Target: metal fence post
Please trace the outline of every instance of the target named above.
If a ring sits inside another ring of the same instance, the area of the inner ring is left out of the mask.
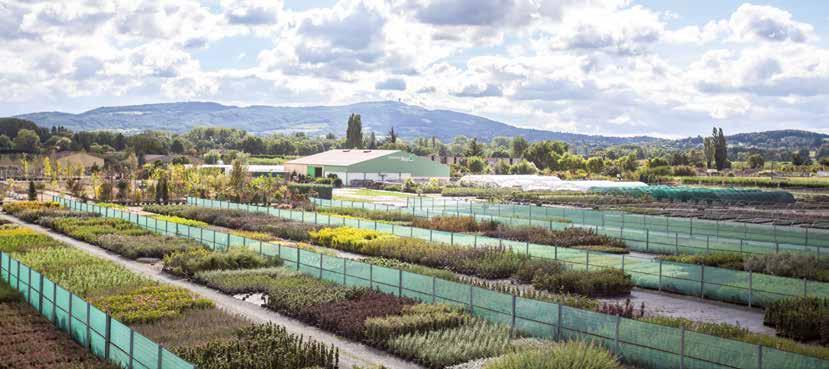
[[[562,317],[562,306],[559,302],[559,304],[557,304],[557,319],[556,336],[556,340],[560,340],[561,338]]]
[[[105,359],[110,359],[110,348],[111,332],[110,334],[111,328],[111,317],[108,313],[106,316],[105,341],[105,349],[104,351]]]
[[[680,337],[680,369],[684,369],[685,367],[684,363],[685,355],[685,328],[683,325],[680,329],[681,336]]]
[[[436,303],[436,278],[437,277],[433,276],[432,281],[432,302],[433,304]]]
[[[158,354],[157,367],[158,369],[162,369],[163,367],[163,358],[162,360],[163,354],[163,349],[161,345],[159,343],[158,348]]]
[[[704,298],[704,279],[705,279],[704,275],[705,269],[705,265],[701,265],[700,285],[700,296],[703,300]]]
[[[758,363],[758,369],[762,369],[763,367],[763,346],[761,345],[757,345],[758,349],[758,360],[757,365]]]
[[[131,369],[133,368],[134,356],[133,358],[134,334],[134,330],[130,329],[129,344],[129,359],[130,357],[129,368]]]
[[[616,315],[615,330],[615,350],[617,355],[620,355],[621,350],[620,345],[620,329],[621,317],[620,315]]]
[[[753,285],[753,275],[751,269],[749,269],[748,274],[748,287],[749,285],[748,292],[748,307],[751,308],[752,306],[753,288],[752,283]]]
[[[662,291],[662,259],[659,259],[659,267],[658,286],[658,290],[661,291]]]
[[[517,299],[515,294],[512,294],[512,314],[511,329],[514,330],[516,325],[516,299]]]
[[[298,247],[296,249],[296,263],[297,265],[296,270],[298,271],[300,268],[300,251]]]
[[[473,297],[474,287],[471,285],[469,285],[469,310],[471,314],[473,311],[474,304],[472,303],[474,302]]]
[[[402,285],[402,281],[403,273],[402,269],[398,269],[398,297],[402,297],[402,289],[403,289]]]

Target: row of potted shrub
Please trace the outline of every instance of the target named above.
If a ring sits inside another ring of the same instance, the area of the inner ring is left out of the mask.
[[[716,252],[711,254],[675,255],[662,255],[657,258],[669,261],[710,266],[743,271],[748,271],[785,277],[802,278],[824,282],[829,282],[829,256],[810,255],[790,252],[750,255],[725,252]]]
[[[536,259],[501,248],[485,247],[476,248],[456,247],[413,238],[399,237],[377,231],[347,227],[307,227],[298,222],[288,221],[262,213],[252,213],[238,210],[220,209],[208,209],[192,206],[170,205],[146,206],[145,211],[184,217],[194,216],[199,220],[233,229],[264,230],[268,220],[282,228],[299,226],[308,229],[306,237],[293,237],[292,240],[306,240],[321,246],[363,255],[387,258],[487,279],[500,279],[514,277],[522,283],[531,283],[539,289],[553,293],[572,293],[592,297],[607,297],[628,295],[634,286],[630,277],[622,272],[612,269],[586,271],[568,270],[560,263],[552,260]],[[538,278],[534,275],[536,270],[545,275],[555,273],[558,277]],[[519,273],[520,269],[532,267],[532,272]]]

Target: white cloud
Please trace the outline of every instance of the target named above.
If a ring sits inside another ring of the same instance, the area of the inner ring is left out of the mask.
[[[378,90],[390,90],[403,91],[407,89],[407,84],[405,80],[398,78],[391,78],[386,80],[377,82],[374,87]]]
[[[710,20],[678,28],[671,26],[685,15],[658,11],[623,0],[338,0],[333,6],[300,11],[285,9],[282,1],[220,0],[206,5],[195,0],[68,0],[64,2],[7,0],[0,3],[0,65],[0,84],[0,109],[16,113],[39,110],[92,108],[99,105],[191,99],[214,100],[231,104],[335,104],[392,98],[436,108],[460,110],[527,127],[607,134],[693,134],[716,120],[727,128],[756,130],[781,127],[820,128],[829,118],[829,50],[819,45],[817,30],[782,9],[747,4],[735,9],[730,18]]]
[[[806,23],[799,22],[792,19],[792,14],[784,10],[770,6],[754,5],[747,3],[740,6],[730,18],[729,24],[736,39],[744,41],[772,41],[777,42],[781,41],[806,42],[815,38],[814,27]]]

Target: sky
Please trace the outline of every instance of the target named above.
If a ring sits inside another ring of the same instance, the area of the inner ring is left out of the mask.
[[[39,111],[82,112],[96,107],[182,101],[211,101],[238,106],[261,105],[289,106],[340,105],[366,101],[393,100],[434,109],[448,109],[487,117],[520,127],[580,133],[622,136],[646,135],[674,138],[707,134],[715,125],[730,133],[783,129],[802,129],[829,133],[829,7],[825,0],[747,2],[726,0],[169,0],[146,1],[125,0],[0,1],[0,117]]]

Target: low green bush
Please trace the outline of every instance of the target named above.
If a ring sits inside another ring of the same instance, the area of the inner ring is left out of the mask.
[[[508,354],[497,358],[485,364],[482,369],[612,369],[622,369],[623,367],[618,361],[615,355],[611,353],[606,349],[596,344],[582,341],[570,341],[558,343],[549,344],[542,348]]]
[[[90,298],[89,302],[125,324],[138,323],[145,323],[177,317],[184,311],[188,309],[202,309],[214,307],[210,300],[198,297],[186,290],[172,286],[160,285],[154,285],[131,290],[126,292]]]
[[[162,215],[155,215],[151,217],[159,221],[165,221],[171,223],[179,224],[187,226],[192,227],[202,228],[207,227],[207,223],[201,221],[184,218],[176,216]]]
[[[314,306],[352,299],[364,294],[368,290],[343,286],[304,275],[285,277],[274,280],[268,287],[268,300],[265,306],[278,312],[307,321],[314,321],[314,317],[308,313],[308,309]]]
[[[501,224],[494,230],[485,231],[483,234],[489,237],[525,242],[563,247],[592,246],[600,246],[608,248],[616,248],[618,253],[625,253],[629,252],[624,242],[615,238],[604,235],[598,234],[589,229],[574,227],[567,228],[563,230],[552,230],[543,227],[529,226],[510,226]]]
[[[495,325],[481,321],[453,328],[405,334],[391,338],[386,344],[387,349],[406,359],[413,360],[429,368],[437,369],[477,359],[497,356],[513,352],[510,329],[504,326]]]
[[[377,210],[357,208],[347,207],[325,207],[318,209],[318,212],[324,214],[332,214],[350,217],[367,219],[388,222],[410,222],[414,220],[415,216],[408,212],[402,212]]]
[[[177,350],[177,354],[201,369],[232,369],[243,368],[266,369],[276,368],[283,369],[298,369],[314,367],[329,369],[338,369],[339,353],[335,347],[307,339],[300,335],[289,334],[284,327],[270,324],[249,327],[239,330],[234,339],[211,342],[204,345]]]
[[[469,322],[471,317],[458,308],[448,305],[418,304],[404,307],[399,315],[392,315],[370,318],[365,321],[365,336],[367,341],[378,346],[384,346],[389,339],[399,336],[456,327]]]
[[[598,271],[591,271],[569,270],[554,274],[536,274],[533,279],[532,283],[535,288],[556,293],[572,293],[592,297],[613,297],[629,295],[634,285],[630,276],[619,270],[613,269],[605,269]]]
[[[659,259],[672,262],[681,263],[703,265],[708,266],[742,270],[744,262],[744,258],[740,253],[716,252],[715,253],[705,254],[671,255],[661,255],[657,257]]]
[[[329,185],[314,184],[298,183],[289,183],[288,186],[289,191],[294,194],[303,194],[314,197],[328,200],[332,199],[333,191],[333,186]]]
[[[360,340],[365,339],[365,328],[364,324],[367,319],[378,317],[397,316],[407,307],[416,304],[413,300],[403,297],[403,298],[375,291],[368,291],[350,299],[325,303],[307,308],[303,313],[312,318],[311,323],[316,325],[323,329],[351,339]]]
[[[34,210],[38,210],[52,208],[60,208],[60,205],[56,202],[27,201],[19,201],[15,202],[8,202],[3,204],[3,210],[8,213],[15,215],[23,211]]]
[[[422,228],[451,232],[476,232],[493,231],[498,228],[499,223],[494,221],[478,221],[474,216],[434,216],[428,219],[424,218],[413,219],[412,226]]]
[[[646,317],[639,320],[656,324],[678,328],[682,327],[692,331],[719,337],[726,338],[773,348],[783,351],[792,352],[823,359],[829,360],[829,347],[801,343],[790,339],[763,334],[751,333],[746,329],[739,326],[725,323],[707,323],[694,321],[684,318],[661,316],[656,316],[652,317]]]
[[[825,344],[829,343],[829,298],[807,297],[799,297],[797,298],[788,298],[775,301],[767,306],[764,317],[764,324],[768,325],[777,329],[778,335],[791,338],[800,341],[806,341],[819,340]]]
[[[262,293],[267,292],[275,279],[288,277],[297,275],[298,272],[292,271],[282,267],[273,267],[269,268],[250,269],[232,270],[216,270],[197,272],[194,277],[194,280],[200,283],[228,294],[253,293]]]
[[[181,252],[200,249],[204,249],[205,246],[195,241],[178,237],[162,236],[151,234],[135,236],[129,236],[114,234],[109,234],[98,237],[96,244],[101,247],[109,250],[131,259],[146,257],[153,258],[162,258],[174,252]]]
[[[41,272],[44,276],[73,293],[82,297],[86,297],[98,295],[114,290],[128,290],[156,284],[146,278],[131,272],[119,265],[93,256],[81,250],[62,246],[31,250],[25,253],[14,255],[20,262],[29,266],[33,269]]]
[[[152,205],[144,207],[144,211],[165,215],[195,220],[218,226],[229,228],[235,230],[266,233],[278,238],[286,239],[303,242],[309,240],[309,231],[318,230],[324,226],[282,219],[265,213],[231,209],[217,209],[186,205]]]
[[[744,270],[751,270],[755,272],[787,277],[804,278],[826,282],[829,282],[829,258],[825,257],[819,258],[814,255],[807,255],[785,252],[784,253],[755,255],[746,258],[744,265]]]
[[[9,285],[2,281],[0,281],[0,304],[5,303],[16,302],[21,300],[22,296],[18,291],[14,289]]]
[[[36,232],[29,228],[21,227],[14,225],[3,225],[0,229],[0,251],[8,253],[23,253],[31,250],[54,247],[61,244],[50,237],[44,234]]]
[[[214,270],[225,270],[248,269],[258,268],[281,265],[281,260],[276,257],[266,257],[247,249],[232,248],[226,252],[210,251],[203,249],[197,249],[179,252],[174,252],[164,257],[163,262],[164,265],[163,270],[172,274],[188,277],[192,277],[198,272]]]
[[[455,273],[449,270],[429,267],[412,263],[404,262],[399,260],[380,257],[370,257],[360,260],[363,262],[374,265],[389,268],[402,270],[407,272],[419,274],[427,276],[431,276],[442,279],[451,281],[455,281],[459,280]]]

